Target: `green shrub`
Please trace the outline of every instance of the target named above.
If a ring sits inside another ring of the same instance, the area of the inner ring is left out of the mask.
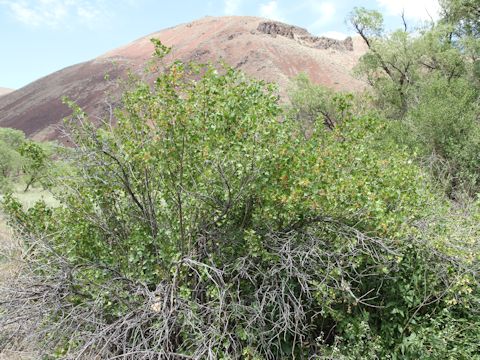
[[[432,206],[437,211],[449,207],[438,199],[425,174],[401,147],[382,139],[385,122],[372,116],[349,117],[329,131],[318,125],[306,140],[299,124],[288,116],[281,121],[278,100],[272,87],[229,68],[217,69],[177,62],[157,78],[153,87],[141,82],[124,96],[123,106],[116,111],[116,128],[107,123],[96,129],[78,107],[69,125],[76,148],[72,156],[77,168],[75,175],[58,183],[60,207],[50,208],[42,202],[26,211],[9,195],[4,205],[24,242],[29,260],[12,286],[2,292],[0,327],[4,346],[22,347],[22,341],[35,342],[43,354],[54,357],[147,359],[156,358],[263,359],[318,358],[370,359],[375,358],[416,358],[417,354],[478,356],[476,335],[466,335],[464,325],[478,324],[478,254],[473,246],[460,251],[449,245],[449,228],[443,227],[443,238],[432,237],[436,224],[430,219]],[[460,341],[457,349],[448,341],[437,344],[444,334]],[[15,319],[19,325],[13,338],[8,325]],[[158,54],[167,50],[157,43]]]

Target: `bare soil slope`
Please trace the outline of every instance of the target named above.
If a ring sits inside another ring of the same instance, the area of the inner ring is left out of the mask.
[[[2,96],[7,94],[13,91],[12,89],[11,89],[0,87],[0,96]]]
[[[60,133],[58,129],[62,118],[69,115],[71,111],[60,101],[63,96],[71,97],[92,116],[100,116],[105,109],[105,91],[113,96],[118,93],[118,88],[113,80],[125,76],[127,69],[140,73],[151,56],[154,47],[149,40],[153,37],[160,39],[165,44],[174,48],[166,60],[180,59],[184,61],[195,60],[202,62],[222,60],[254,77],[276,83],[280,86],[280,93],[284,94],[291,78],[302,72],[307,73],[314,82],[328,86],[334,89],[356,91],[363,88],[364,84],[352,77],[351,70],[365,51],[365,47],[359,39],[348,38],[344,41],[312,36],[305,29],[256,17],[207,17],[196,21],[169,28],[142,38],[90,61],[72,66],[54,73],[0,98],[0,126],[19,128],[29,136],[40,140],[57,138]],[[105,73],[109,73],[109,81],[105,80]]]

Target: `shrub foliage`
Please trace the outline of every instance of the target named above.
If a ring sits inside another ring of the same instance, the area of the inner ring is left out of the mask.
[[[27,211],[10,195],[4,205],[24,243],[22,268],[10,286],[2,289],[1,345],[20,349],[34,343],[47,358],[178,359],[375,359],[425,359],[478,357],[479,334],[470,330],[479,324],[478,252],[467,240],[463,249],[450,244],[451,227],[433,219],[429,209],[434,207],[438,217],[449,205],[439,199],[422,170],[410,160],[407,150],[382,139],[385,122],[373,116],[356,116],[344,111],[348,96],[340,103],[343,120],[327,131],[318,123],[307,137],[294,116],[282,115],[274,88],[227,67],[221,69],[177,62],[159,75],[153,86],[140,82],[124,96],[123,105],[97,128],[78,107],[68,125],[76,146],[73,155],[77,173],[55,185],[61,206],[51,209],[41,202]],[[158,55],[168,50],[156,41]]]

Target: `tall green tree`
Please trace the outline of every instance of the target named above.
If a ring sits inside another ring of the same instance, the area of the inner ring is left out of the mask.
[[[469,57],[469,64],[472,68],[472,75],[476,88],[480,87],[480,2],[477,0],[441,0],[443,11],[441,22],[450,27],[449,39]]]
[[[48,156],[45,150],[41,145],[36,143],[32,141],[26,141],[19,147],[19,152],[24,158],[26,160],[23,166],[23,172],[26,178],[26,184],[24,192],[27,192],[32,185],[36,182],[40,181],[46,174],[47,169],[48,165]]]
[[[441,21],[419,29],[409,29],[406,23],[403,29],[387,33],[382,32],[382,16],[376,12],[363,9],[355,9],[350,16],[350,22],[369,46],[369,51],[362,57],[356,71],[371,84],[376,99],[375,105],[387,117],[399,123],[392,125],[398,141],[409,146],[420,155],[421,161],[434,171],[435,176],[445,185],[447,193],[453,198],[459,197],[458,192],[465,192],[474,196],[479,190],[479,169],[477,139],[480,125],[478,121],[480,100],[480,94],[475,78],[475,58],[471,57],[472,49],[466,46],[475,26],[475,21],[462,12],[461,3],[468,7],[468,2],[445,2],[446,9],[444,17]]]
[[[25,136],[22,131],[6,128],[0,128],[0,190],[10,189],[12,185],[12,178],[20,179],[21,171],[25,160],[21,155],[19,151],[25,140]]]

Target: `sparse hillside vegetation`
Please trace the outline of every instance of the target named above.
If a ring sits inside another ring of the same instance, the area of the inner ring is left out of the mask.
[[[281,105],[274,85],[255,80],[234,69],[177,61],[157,76],[153,85],[137,79],[108,118],[95,125],[81,108],[69,101],[75,114],[65,122],[75,148],[63,155],[65,171],[48,177],[58,203],[53,206],[41,200],[27,209],[13,194],[6,194],[2,205],[20,244],[16,251],[18,270],[0,288],[0,345],[7,350],[35,350],[41,359],[345,359],[480,359],[480,229],[479,90],[476,53],[478,23],[467,13],[472,0],[445,0],[442,21],[412,34],[407,28],[390,34],[383,33],[381,14],[357,8],[349,19],[371,48],[356,70],[372,84],[371,92],[363,94],[337,93],[314,84],[304,75],[292,81],[289,104]],[[27,184],[38,169],[45,169],[44,156],[37,156],[38,144],[26,142],[20,133],[7,131],[9,146],[30,162],[27,168],[14,160],[4,173],[22,172]],[[162,61],[171,49],[154,39],[156,61]]]

